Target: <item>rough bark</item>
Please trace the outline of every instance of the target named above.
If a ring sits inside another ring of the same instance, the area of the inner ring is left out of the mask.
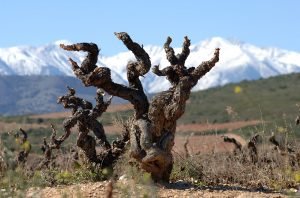
[[[43,142],[43,146],[42,144],[41,149],[44,155],[43,159],[39,164],[36,169],[39,170],[43,168],[50,168],[50,164],[51,164],[53,158],[52,151],[55,149],[59,149],[62,142],[57,141],[56,139],[56,135],[57,133],[53,125],[51,124],[52,131],[50,145],[47,141],[46,137],[44,137]]]
[[[248,146],[250,158],[253,163],[257,163],[258,161],[258,153],[257,144],[260,137],[260,135],[258,134],[254,135],[249,141],[247,146]]]
[[[130,61],[127,65],[127,78],[129,86],[120,85],[112,81],[109,68],[95,66],[99,51],[96,44],[81,43],[72,45],[60,45],[63,49],[71,51],[85,51],[89,54],[80,66],[70,58],[70,61],[75,75],[82,81],[85,86],[94,86],[107,92],[108,94],[122,98],[133,104],[134,108],[134,118],[130,125],[127,126],[125,136],[130,139],[130,151],[131,157],[135,158],[140,164],[142,168],[151,173],[154,179],[168,181],[172,169],[173,159],[171,151],[174,144],[175,133],[176,129],[176,122],[183,114],[185,110],[185,104],[189,97],[192,88],[197,84],[198,80],[213,68],[219,59],[219,49],[217,48],[212,59],[202,63],[197,67],[186,68],[184,64],[190,52],[189,48],[190,44],[189,38],[185,36],[181,54],[175,55],[172,47],[170,45],[172,40],[169,36],[164,46],[166,52],[167,58],[171,65],[160,71],[159,66],[153,66],[152,72],[159,76],[165,76],[170,82],[172,86],[169,90],[160,93],[155,96],[150,104],[145,94],[139,77],[148,73],[151,67],[151,61],[146,51],[138,44],[133,41],[126,32],[114,33],[135,56],[136,61]],[[82,128],[79,133],[84,133],[84,127],[88,127],[89,123],[82,123]],[[89,142],[93,144],[91,140],[87,138],[82,143]],[[67,121],[71,123],[75,123],[75,121]]]
[[[101,123],[97,120],[107,108],[110,105],[112,97],[110,97],[108,101],[104,101],[103,97],[104,93],[99,89],[97,90],[96,105],[93,107],[91,103],[76,96],[75,95],[75,90],[69,88],[69,94],[59,97],[58,103],[63,104],[64,108],[68,108],[72,109],[72,115],[64,120],[63,125],[65,133],[57,139],[53,138],[53,144],[57,149],[69,136],[72,128],[76,125],[78,125],[79,132],[77,140],[77,146],[81,148],[89,161],[101,164],[103,167],[110,166],[117,158],[122,152],[125,145],[125,143],[128,139],[128,135],[123,134],[122,139],[114,142],[113,146],[108,142],[104,129]],[[96,152],[96,145],[98,144],[102,147],[103,151],[99,156]],[[89,135],[89,131],[93,132],[96,138]]]

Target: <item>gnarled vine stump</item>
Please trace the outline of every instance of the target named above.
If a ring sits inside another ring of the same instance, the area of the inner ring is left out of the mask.
[[[152,70],[154,74],[161,76],[165,76],[170,82],[172,86],[167,90],[156,95],[150,103],[144,91],[139,77],[144,75],[150,71],[151,65],[150,57],[144,49],[140,45],[133,41],[127,33],[123,32],[119,33],[115,33],[116,37],[121,40],[128,49],[135,55],[136,61],[130,61],[127,65],[127,78],[129,85],[127,86],[113,82],[109,68],[96,66],[99,50],[96,44],[92,43],[81,43],[70,45],[60,45],[64,50],[73,51],[82,51],[87,52],[87,56],[80,66],[74,61],[70,59],[74,73],[83,83],[86,86],[93,86],[103,90],[113,96],[119,97],[129,101],[134,107],[134,120],[126,127],[126,131],[129,133],[131,157],[135,158],[140,164],[143,169],[151,173],[152,177],[156,180],[161,180],[168,181],[172,169],[173,159],[171,151],[174,143],[176,128],[176,122],[183,114],[185,110],[185,105],[190,95],[192,89],[197,83],[199,79],[212,69],[219,60],[219,48],[215,49],[214,55],[211,60],[203,62],[198,66],[189,68],[185,67],[185,62],[190,52],[189,48],[190,44],[188,37],[185,37],[181,53],[176,56],[172,47],[170,46],[172,39],[168,37],[164,47],[170,66],[160,70],[158,66],[154,66]],[[84,141],[89,142],[86,138]],[[115,158],[119,157],[115,154]],[[89,127],[85,125],[82,127]]]

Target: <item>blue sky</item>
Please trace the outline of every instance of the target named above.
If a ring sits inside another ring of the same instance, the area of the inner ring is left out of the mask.
[[[172,0],[154,0],[148,1],[128,0],[124,1],[114,0],[107,1],[97,0],[51,0],[47,1],[29,0],[2,0],[0,6],[0,48],[21,45],[29,45],[38,46],[58,40],[65,39],[74,42],[96,42],[101,48],[101,53],[105,55],[112,55],[126,50],[122,43],[115,38],[113,32],[120,31],[126,31],[138,42],[144,44],[162,45],[168,35],[173,36],[174,46],[180,46],[184,36],[188,35],[194,43],[215,36],[240,40],[263,47],[277,47],[291,50],[300,51],[300,1],[296,0],[211,0],[204,1],[200,0]]]

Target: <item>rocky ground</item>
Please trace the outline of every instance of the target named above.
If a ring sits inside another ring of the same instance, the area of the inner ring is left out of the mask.
[[[244,198],[274,198],[289,197],[283,194],[272,192],[256,192],[250,191],[246,189],[236,187],[224,187],[224,186],[212,188],[198,187],[194,187],[183,182],[179,182],[165,186],[150,185],[146,186],[137,185],[133,182],[123,181],[119,181],[116,183],[111,183],[106,181],[104,182],[99,182],[83,184],[79,184],[67,186],[49,187],[41,189],[36,189],[32,188],[27,192],[26,197],[44,197],[49,198],[72,197],[98,197],[102,198],[111,197],[158,197],[167,198],[176,197],[180,198],[185,197],[194,198],[192,197],[223,198],[229,198],[233,197]]]

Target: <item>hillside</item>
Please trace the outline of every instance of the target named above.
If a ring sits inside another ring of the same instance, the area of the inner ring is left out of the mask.
[[[77,89],[81,96],[88,99],[93,99],[92,95],[95,93],[95,88],[84,88],[81,84],[81,82],[72,77],[54,76],[0,76],[0,114],[5,115],[12,115],[25,114],[46,112],[57,111],[62,111],[61,106],[56,104],[57,97],[67,92],[66,84]]]
[[[289,75],[285,75],[252,81],[245,81],[235,84],[229,84],[225,86],[193,93],[187,106],[186,112],[181,119],[180,122],[186,123],[193,122],[197,123],[210,122],[227,122],[233,120],[246,120],[261,119],[269,121],[276,121],[286,119],[290,119],[294,120],[300,109],[295,105],[300,102],[300,96],[297,90],[300,90],[300,74],[291,74]],[[230,111],[233,110],[230,115],[228,115],[228,111]]]
[[[248,128],[248,130],[238,133],[246,138],[254,132],[254,127],[247,127],[250,126],[268,127],[273,130],[275,126],[286,128],[288,127],[297,132],[300,137],[299,129],[294,127],[294,121],[300,109],[295,105],[300,102],[300,95],[296,90],[300,90],[300,74],[290,74],[253,81],[245,81],[235,84],[229,84],[225,86],[196,92],[193,92],[186,106],[186,112],[178,122],[180,131],[185,132],[210,131],[214,129],[222,133],[226,129]],[[65,93],[66,91],[62,82],[66,82],[68,80],[73,83],[74,87],[78,87],[78,92],[85,98],[93,100],[94,94],[94,90],[81,87],[81,83],[71,77],[48,77],[55,86],[53,88],[47,87],[43,87],[43,82],[38,86],[34,83],[20,83],[20,90],[31,87],[26,94],[31,95],[32,101],[24,99],[23,92],[15,90],[11,95],[15,94],[12,100],[1,100],[1,111],[6,109],[8,113],[10,103],[14,113],[27,111],[33,113],[33,110],[39,109],[35,115],[30,117],[26,116],[0,117],[0,122],[33,123],[55,123],[60,125],[65,117],[70,114],[62,111],[61,106],[56,104],[56,100],[57,96]],[[114,118],[126,118],[132,114],[132,106],[129,104],[111,105],[106,113],[104,113],[100,119],[103,124],[108,126],[107,130],[114,132],[120,129],[108,127],[114,124]],[[45,93],[36,95],[38,87]],[[54,110],[56,113],[39,114],[39,112],[53,112]],[[21,81],[15,79],[10,85]],[[2,98],[9,97],[9,95],[2,95]],[[265,121],[264,126],[260,123]],[[42,81],[40,77],[35,78]],[[7,75],[7,79],[11,79]]]
[[[213,123],[215,122],[220,123],[236,120],[258,120],[262,119],[267,120],[283,120],[283,115],[287,118],[294,119],[298,112],[296,105],[300,100],[300,95],[296,90],[300,90],[300,74],[291,74],[252,81],[245,81],[235,84],[229,84],[224,86],[196,92],[192,93],[189,101],[186,107],[186,112],[178,123],[204,123],[208,122]],[[38,76],[31,77],[27,76],[2,76],[0,79],[0,112],[2,115],[31,114],[36,114],[62,111],[61,106],[56,104],[57,97],[66,93],[66,85],[72,86],[78,91],[79,95],[91,101],[94,101],[94,88],[87,88],[83,87],[80,81],[72,77],[54,76],[48,76],[44,77]],[[228,115],[226,109],[229,106],[238,114],[234,115]],[[238,94],[234,90],[239,89]],[[116,97],[116,103],[120,102]]]
[[[84,87],[81,82],[81,81],[73,77],[67,76],[15,76],[13,75],[9,76],[0,76],[0,115],[17,115],[32,114],[54,112],[63,111],[62,106],[56,103],[58,97],[67,93],[67,85],[76,89],[78,95],[94,103],[96,88],[92,87]],[[122,101],[118,98],[114,98],[114,103],[119,103]]]

